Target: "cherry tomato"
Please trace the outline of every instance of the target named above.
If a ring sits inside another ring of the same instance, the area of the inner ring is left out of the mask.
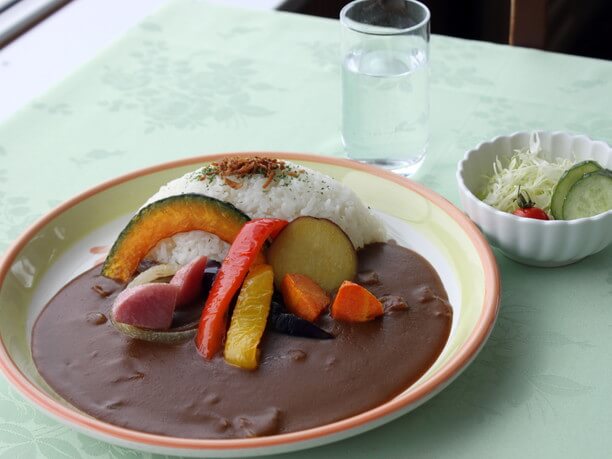
[[[520,207],[514,211],[513,214],[520,217],[536,219],[543,220],[549,220],[548,215],[541,209],[534,206],[534,202],[530,198],[527,192],[521,192],[519,185],[517,198],[517,202]]]
[[[536,219],[543,220],[549,220],[548,216],[542,209],[535,207],[530,207],[526,208],[518,208],[512,213],[520,217]]]

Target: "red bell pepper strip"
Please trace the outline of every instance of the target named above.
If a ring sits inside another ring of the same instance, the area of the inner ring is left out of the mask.
[[[279,219],[254,219],[244,225],[233,242],[212,286],[204,307],[200,321],[196,338],[196,345],[199,353],[207,359],[211,359],[218,352],[222,349],[227,327],[227,316],[231,301],[242,284],[250,267],[258,256],[266,240],[270,237],[274,237],[287,225],[287,221]]]

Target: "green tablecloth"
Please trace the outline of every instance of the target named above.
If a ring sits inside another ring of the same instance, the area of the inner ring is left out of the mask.
[[[343,155],[339,135],[340,116],[339,25],[334,21],[281,13],[254,12],[209,6],[197,0],[174,1],[50,92],[28,106],[0,127],[0,253],[26,226],[61,201],[101,181],[144,166],[193,155],[235,150],[281,150]],[[612,247],[576,265],[555,269],[537,269],[519,265],[498,254],[503,282],[502,311],[493,334],[479,357],[451,386],[421,408],[381,428],[349,440],[285,457],[403,458],[408,457],[609,457],[612,450]],[[436,36],[432,37],[432,138],[429,156],[417,179],[457,204],[455,166],[465,150],[495,135],[536,128],[579,131],[612,142],[612,63]],[[0,458],[151,457],[89,439],[39,414],[0,378]]]

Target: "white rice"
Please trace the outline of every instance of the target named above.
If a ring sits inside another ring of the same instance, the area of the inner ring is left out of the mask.
[[[287,162],[292,168],[305,170],[300,175],[273,182],[264,189],[266,178],[260,175],[255,175],[233,179],[243,185],[239,188],[235,189],[226,184],[220,176],[206,177],[202,180],[198,179],[202,168],[187,174],[166,184],[147,201],[146,205],[170,196],[188,193],[195,193],[213,197],[232,204],[251,218],[271,217],[292,220],[300,216],[311,216],[330,219],[343,229],[357,249],[369,243],[387,240],[385,228],[382,223],[360,200],[353,191],[332,178],[318,172]],[[162,240],[146,257],[162,263],[177,263],[183,265],[202,254],[221,262],[226,255],[229,245],[214,235],[200,231],[187,232]]]

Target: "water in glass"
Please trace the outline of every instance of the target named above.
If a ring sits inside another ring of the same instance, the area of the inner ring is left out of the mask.
[[[353,51],[346,55],[342,66],[343,76],[343,140],[345,147],[351,158],[381,165],[397,171],[409,174],[420,165],[426,150],[429,136],[428,125],[429,112],[427,55],[422,48],[404,52],[384,50],[363,50]]]

